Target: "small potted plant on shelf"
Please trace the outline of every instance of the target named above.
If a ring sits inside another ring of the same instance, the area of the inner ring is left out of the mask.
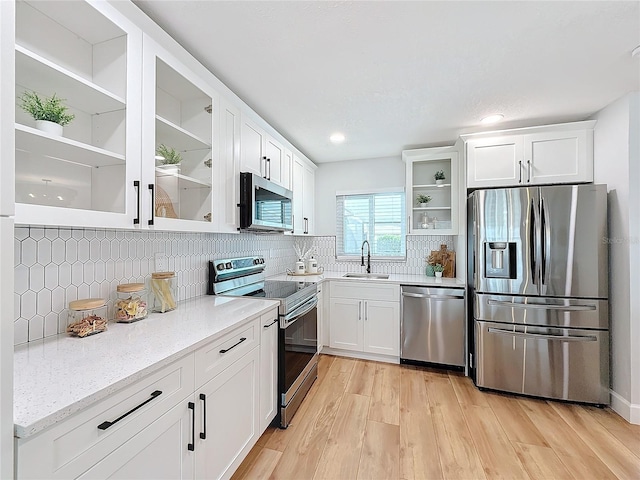
[[[434,266],[433,264],[433,269],[435,273],[435,277],[438,278],[442,278],[444,267],[442,264],[438,263],[437,262]]]
[[[180,164],[182,160],[182,156],[173,147],[168,147],[164,144],[160,144],[156,149],[156,159],[159,167],[166,171],[171,172],[179,173],[180,168]]]
[[[21,103],[21,108],[32,116],[36,122],[36,128],[44,132],[60,136],[62,136],[64,126],[70,123],[75,117],[75,115],[68,113],[68,107],[61,103],[65,100],[58,97],[55,93],[50,97],[40,97],[35,91],[26,91],[20,96]]]
[[[435,181],[437,185],[440,185],[444,183],[445,179],[446,178],[443,170],[440,170],[435,173]]]
[[[428,195],[419,194],[416,198],[416,202],[418,203],[420,207],[427,207],[428,203],[431,201],[431,197]]]

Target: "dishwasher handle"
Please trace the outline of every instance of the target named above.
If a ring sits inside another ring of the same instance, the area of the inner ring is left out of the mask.
[[[403,297],[420,298],[431,299],[435,300],[456,299],[464,299],[464,295],[442,295],[424,294],[420,294],[404,292],[402,294]]]

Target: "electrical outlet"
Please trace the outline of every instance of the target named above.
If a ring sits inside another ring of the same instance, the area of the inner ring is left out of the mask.
[[[157,253],[154,255],[155,271],[158,272],[164,272],[168,271],[168,261],[166,255],[163,253]]]

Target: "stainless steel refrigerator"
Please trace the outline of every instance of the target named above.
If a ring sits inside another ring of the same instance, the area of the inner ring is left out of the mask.
[[[474,191],[469,198],[470,220],[469,243],[472,248],[470,279],[473,296],[473,325],[475,382],[480,387],[541,397],[600,404],[609,404],[609,348],[607,220],[606,186],[589,184],[482,190]]]

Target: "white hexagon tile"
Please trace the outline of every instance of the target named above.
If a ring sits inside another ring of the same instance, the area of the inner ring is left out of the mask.
[[[67,322],[67,307],[69,302],[81,298],[107,297],[110,317],[118,283],[145,282],[154,270],[154,253],[164,253],[167,257],[169,269],[177,273],[178,299],[182,300],[205,294],[207,278],[207,261],[217,259],[256,255],[263,255],[267,261],[266,276],[273,275],[293,268],[296,258],[293,246],[294,237],[280,235],[180,233],[69,229],[25,227],[16,227],[14,243],[15,267],[15,345],[65,332]],[[453,248],[452,237],[437,236],[419,237],[407,238],[407,261],[376,263],[376,270],[385,273],[424,273],[425,255],[444,243]],[[305,237],[315,248],[320,265],[331,271],[347,271],[354,268],[354,262],[337,262],[335,256],[335,237]]]

